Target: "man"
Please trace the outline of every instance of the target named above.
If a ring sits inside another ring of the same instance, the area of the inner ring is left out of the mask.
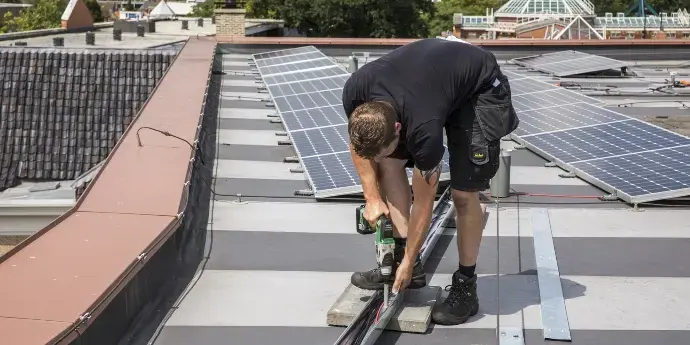
[[[388,54],[363,66],[348,79],[343,90],[343,105],[347,115],[351,155],[361,181],[366,202],[364,217],[373,225],[382,213],[390,218],[394,226],[397,264],[393,285],[394,294],[406,288],[420,288],[426,286],[426,277],[418,257],[429,225],[442,167],[442,158],[445,152],[443,134],[445,128],[448,149],[452,194],[456,215],[459,258],[458,269],[453,275],[448,297],[433,310],[432,317],[437,324],[461,324],[478,311],[475,267],[484,224],[484,215],[477,192],[487,189],[499,166],[500,139],[514,130],[519,123],[512,105],[508,79],[502,74],[495,58],[490,52],[474,45],[434,38],[416,41],[396,49]],[[382,289],[384,282],[378,268],[354,273],[351,278],[353,285],[369,290]],[[411,191],[405,167],[413,167]]]

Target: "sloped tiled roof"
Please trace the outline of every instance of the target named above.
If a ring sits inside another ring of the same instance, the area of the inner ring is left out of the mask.
[[[75,178],[95,165],[107,156],[135,115],[149,96],[171,62],[175,52],[161,50],[143,51],[97,51],[58,49],[0,49],[0,191],[18,185],[21,179],[34,180],[66,180]]]

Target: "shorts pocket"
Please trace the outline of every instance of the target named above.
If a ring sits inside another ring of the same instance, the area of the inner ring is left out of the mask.
[[[497,173],[499,160],[497,158],[500,151],[500,141],[495,141],[489,142],[485,137],[482,130],[475,124],[475,128],[468,133],[469,141],[468,146],[469,160],[471,164],[470,180],[477,181],[483,181],[491,179]]]
[[[510,86],[508,80],[505,76],[501,76],[497,79],[501,82],[501,84],[484,93],[477,96],[475,107],[476,116],[482,131],[489,142],[496,141],[509,134],[518,127],[519,120],[512,104]]]

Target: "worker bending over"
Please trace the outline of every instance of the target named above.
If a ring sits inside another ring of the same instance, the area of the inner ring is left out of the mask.
[[[397,262],[393,277],[393,292],[424,287],[427,280],[418,256],[428,229],[443,163],[445,128],[449,155],[450,177],[458,233],[459,268],[453,275],[448,297],[436,306],[432,314],[433,321],[439,324],[461,324],[478,312],[475,267],[484,225],[484,215],[477,192],[489,189],[489,181],[496,173],[499,165],[500,139],[517,128],[519,121],[512,105],[508,79],[503,75],[493,54],[479,47],[463,43],[433,38],[416,41],[394,50],[386,55],[364,65],[349,78],[343,89],[343,105],[347,116],[351,155],[361,181],[366,202],[364,217],[373,225],[382,213],[390,218],[394,226]],[[383,289],[383,279],[378,268],[369,271],[353,273],[351,280],[353,285],[368,290]],[[411,191],[405,167],[413,167]]]

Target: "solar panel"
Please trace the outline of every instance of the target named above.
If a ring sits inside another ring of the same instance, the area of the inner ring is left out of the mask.
[[[285,56],[299,54],[311,52],[316,52],[320,51],[313,46],[302,46],[304,47],[293,48],[289,49],[279,50],[269,52],[254,54],[253,58],[255,61],[269,58],[281,56]]]
[[[513,96],[544,91],[559,89],[555,85],[544,82],[530,78],[512,78],[508,76],[511,89],[511,92]]]
[[[522,137],[526,141],[538,147],[550,156],[565,163],[570,163],[578,161],[608,157],[686,145],[690,145],[690,138],[672,132],[636,119],[627,119],[627,120],[571,129]]]
[[[524,136],[585,126],[600,124],[630,119],[628,117],[613,111],[586,103],[577,103],[564,107],[554,107],[541,109],[522,111],[519,113],[520,125],[513,134],[520,136]]]
[[[277,84],[294,82],[305,81],[338,76],[345,76],[349,77],[350,74],[340,67],[338,66],[333,66],[320,69],[301,71],[295,71],[292,73],[281,74],[272,76],[268,76],[262,75],[264,83],[268,86]]]
[[[558,52],[518,58],[511,60],[516,64],[559,77],[570,76],[574,75],[622,68],[628,66],[625,62],[601,56],[595,55],[570,50]]]
[[[600,101],[581,94],[554,86],[553,90],[545,89],[548,84],[514,72],[510,72],[515,78],[504,72],[511,79],[511,87],[514,91],[513,101],[520,119],[520,126],[511,134],[512,138],[565,169],[593,184],[616,195],[627,202],[635,203],[651,201],[690,194],[690,138],[597,105]]]
[[[343,76],[328,77],[320,79],[315,79],[304,81],[275,84],[266,85],[274,97],[286,96],[305,93],[316,92],[323,90],[335,90],[340,89],[341,91],[349,75],[341,75]]]
[[[317,49],[301,49],[297,50],[287,50],[277,54],[265,53],[254,55],[257,68],[259,72],[297,152],[315,196],[319,198],[361,192],[361,186],[359,178],[352,162],[349,150],[349,137],[347,131],[347,121],[342,104],[342,90],[350,74],[340,66]],[[443,160],[441,180],[449,180],[448,154],[446,149]],[[413,170],[407,169],[407,173],[410,178]]]
[[[530,110],[543,109],[557,107],[561,107],[578,103],[591,103],[592,98],[570,90],[562,89],[556,89],[531,93],[526,93],[512,96],[512,99],[515,110],[518,112]]]
[[[680,146],[682,147],[671,148],[619,156],[573,163],[572,168],[580,174],[586,180],[605,189],[618,191],[619,197],[639,203],[669,198],[677,196],[690,194],[690,146]]]
[[[311,69],[318,69],[326,67],[330,67],[334,65],[334,64],[330,59],[326,58],[320,58],[322,59],[313,60],[299,61],[287,63],[261,67],[257,65],[258,69],[261,74],[266,76],[289,73],[299,71]]]
[[[317,51],[312,52],[300,53],[296,54],[274,57],[256,60],[256,66],[259,67],[273,66],[295,62],[302,61],[314,60],[326,57],[321,53]]]

